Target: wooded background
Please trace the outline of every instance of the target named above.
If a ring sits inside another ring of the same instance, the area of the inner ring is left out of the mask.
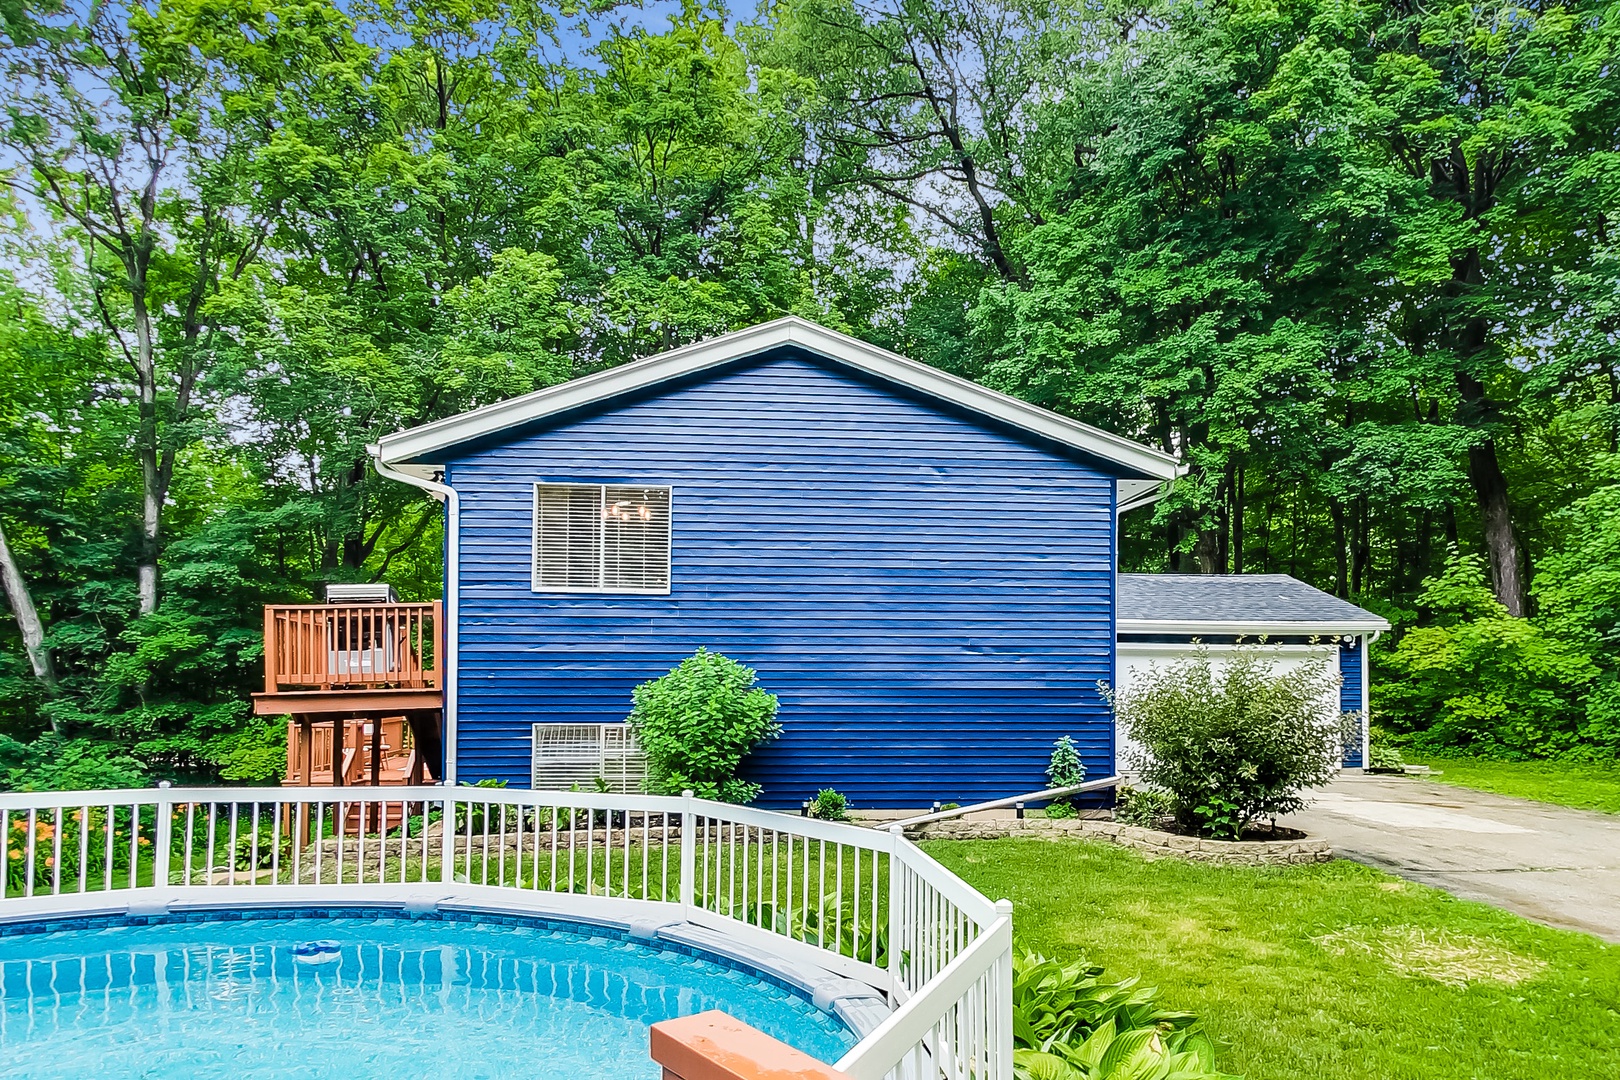
[[[1185,457],[1192,472],[1156,509],[1125,516],[1122,569],[1289,573],[1386,615],[1398,628],[1378,644],[1374,721],[1397,741],[1501,755],[1616,757],[1620,744],[1620,3],[1376,3],[1353,0],[781,0],[750,13],[694,3],[654,9],[479,0],[112,0],[106,3],[0,0],[0,166],[6,178],[0,251],[0,564],[11,615],[0,629],[0,787],[271,778],[280,766],[279,727],[247,716],[260,661],[261,603],[314,599],[324,581],[389,580],[409,599],[440,594],[438,506],[373,474],[363,447],[377,436],[790,312]]]

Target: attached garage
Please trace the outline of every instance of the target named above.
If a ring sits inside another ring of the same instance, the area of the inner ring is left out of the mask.
[[[1123,693],[1145,674],[1188,657],[1201,642],[1217,666],[1239,641],[1252,643],[1262,638],[1276,647],[1279,671],[1325,654],[1341,678],[1337,699],[1324,702],[1323,709],[1361,713],[1361,739],[1347,746],[1343,766],[1360,769],[1367,761],[1369,716],[1367,647],[1389,624],[1384,618],[1287,575],[1209,575],[1119,574],[1118,587],[1116,684]],[[1129,749],[1124,734],[1116,731],[1116,759],[1123,765]]]

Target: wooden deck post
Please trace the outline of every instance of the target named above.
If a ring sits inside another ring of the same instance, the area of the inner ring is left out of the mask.
[[[344,746],[347,724],[347,717],[337,717],[331,721],[333,726],[332,751],[332,786],[343,786],[345,782],[344,771]]]
[[[264,638],[265,694],[275,694],[278,689],[277,672],[280,648],[276,633],[276,614],[273,606],[265,605],[264,610]]]
[[[433,600],[432,605],[433,631],[433,677],[431,685],[444,690],[444,674],[446,670],[443,600]]]

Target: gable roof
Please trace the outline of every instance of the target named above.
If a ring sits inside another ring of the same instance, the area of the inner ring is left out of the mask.
[[[1117,628],[1119,633],[1324,635],[1359,634],[1390,629],[1384,618],[1285,574],[1188,575],[1166,574],[1119,574],[1117,590]]]
[[[790,345],[877,378],[998,421],[1117,466],[1123,476],[1162,483],[1186,471],[1174,456],[1000,393],[808,321],[791,316],[733,332],[455,416],[387,435],[378,442],[377,457],[391,467],[426,477],[437,471],[422,463],[457,446],[650,387]]]

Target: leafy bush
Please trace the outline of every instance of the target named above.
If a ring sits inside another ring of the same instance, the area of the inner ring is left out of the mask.
[[[1054,743],[1054,747],[1046,773],[1050,786],[1056,788],[1076,786],[1084,782],[1086,771],[1077,749],[1070,736],[1064,735]]]
[[[1065,734],[1055,742],[1046,773],[1050,788],[1063,788],[1075,786],[1084,782],[1086,773],[1083,763],[1071,737]],[[1046,817],[1064,819],[1075,817],[1076,810],[1067,798],[1059,798],[1049,803],[1046,809]]]
[[[776,721],[778,698],[757,686],[756,672],[729,658],[702,648],[667,674],[633,689],[634,708],[628,719],[649,764],[649,790],[655,794],[678,794],[689,788],[701,797],[745,804],[757,796],[761,787],[737,778],[736,773],[744,756],[759,744],[778,738],[782,729]]]
[[[1128,694],[1113,694],[1113,704],[1122,726],[1142,748],[1132,761],[1146,783],[1171,795],[1178,824],[1206,836],[1236,840],[1256,818],[1290,813],[1304,807],[1303,791],[1333,777],[1356,715],[1323,708],[1336,692],[1337,680],[1324,656],[1276,673],[1274,648],[1262,645],[1238,646],[1217,672],[1206,647],[1199,646],[1190,657],[1143,677]]]
[[[1407,629],[1383,661],[1390,675],[1372,684],[1376,714],[1418,748],[1462,750],[1479,755],[1514,758],[1555,756],[1576,751],[1584,744],[1605,742],[1601,693],[1595,709],[1585,703],[1586,690],[1601,681],[1602,670],[1576,637],[1554,636],[1540,621],[1512,617],[1487,587],[1483,561],[1473,554],[1453,554],[1442,574],[1427,582],[1419,602],[1430,611],[1435,624]],[[1554,621],[1564,612],[1587,611],[1571,603],[1565,606],[1561,593]],[[1615,728],[1615,742],[1620,743],[1620,727]]]
[[[1156,989],[1138,987],[1136,978],[1114,982],[1103,980],[1103,968],[1078,960],[1065,965],[1026,950],[1014,956],[1013,1007],[1015,1074],[1022,1080],[1121,1080],[1152,1077],[1156,1080],[1219,1080],[1222,1075],[1214,1069],[1214,1047],[1192,1014],[1165,1009],[1158,1002]]]
[[[500,805],[492,805],[486,808],[485,804],[470,802],[455,805],[455,814],[452,832],[459,835],[465,835],[484,832],[488,820],[499,821],[506,810]],[[473,784],[463,786],[475,789],[498,790],[507,788],[507,781],[494,778],[484,778]],[[464,795],[460,798],[473,799],[473,795]]]
[[[848,805],[845,796],[833,789],[827,788],[819,791],[810,805],[809,816],[816,819],[832,821],[848,821],[847,809]]]
[[[1576,500],[1557,516],[1569,542],[1547,553],[1536,574],[1533,591],[1542,611],[1536,622],[1552,637],[1586,651],[1598,669],[1585,695],[1574,744],[1565,751],[1567,756],[1611,762],[1620,759],[1620,454],[1604,454],[1594,463],[1593,474],[1604,482],[1589,495]]]
[[[140,763],[113,744],[87,739],[64,739],[52,734],[43,735],[31,743],[20,743],[0,733],[0,790],[87,790],[136,788],[146,786],[148,778]]]
[[[1175,802],[1167,793],[1151,789],[1122,786],[1116,794],[1115,819],[1127,825],[1145,828],[1157,828],[1163,819],[1173,816],[1175,809]]]
[[[1369,730],[1369,753],[1366,765],[1367,771],[1378,773],[1402,773],[1406,764],[1399,750],[1391,744],[1388,734],[1382,728],[1374,727]]]

